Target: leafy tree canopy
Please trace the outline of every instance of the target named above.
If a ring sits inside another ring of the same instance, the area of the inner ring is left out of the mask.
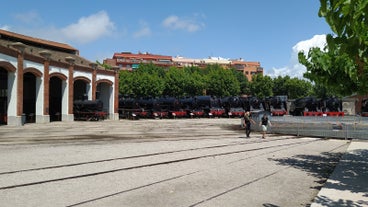
[[[212,65],[203,69],[195,67],[190,67],[180,68],[172,67],[167,69],[163,69],[154,65],[149,64],[143,66],[136,70],[130,71],[120,71],[120,94],[138,97],[147,96],[155,97],[164,96],[182,97],[186,96],[207,95],[213,95],[219,97],[245,95],[252,95],[260,98],[264,98],[268,96],[282,95],[286,95],[291,99],[313,95],[320,97],[324,97],[330,94],[327,89],[323,94],[321,91],[323,87],[319,85],[316,89],[309,81],[296,78],[290,78],[289,76],[273,78],[259,74],[254,76],[252,82],[248,82],[247,78],[240,72],[233,69],[224,69],[218,65]]]
[[[344,95],[349,95],[354,93],[365,94],[368,92],[368,21],[367,17],[368,13],[368,0],[320,0],[321,4],[319,12],[319,16],[324,18],[331,28],[334,34],[328,34],[326,39],[327,43],[326,47],[322,50],[318,48],[311,48],[307,55],[302,52],[299,53],[299,61],[308,68],[305,77],[319,84],[321,84]]]

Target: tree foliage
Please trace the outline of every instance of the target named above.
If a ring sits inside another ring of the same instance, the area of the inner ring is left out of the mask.
[[[263,76],[260,74],[258,74],[252,77],[252,83],[250,87],[253,95],[260,98],[264,98],[268,96],[273,96],[273,82],[270,76]]]
[[[207,83],[206,78],[203,74],[203,70],[196,67],[187,67],[183,69],[185,72],[187,76],[188,80],[187,79],[187,84],[185,87],[186,91],[186,95],[190,96],[203,95],[207,87]]]
[[[326,47],[322,50],[318,48],[312,48],[306,56],[303,52],[299,53],[299,61],[308,68],[305,77],[319,84],[321,84],[344,95],[348,95],[353,93],[364,94],[368,93],[368,17],[368,1],[364,0],[320,0],[321,4],[319,12],[319,16],[325,18],[331,29],[334,34],[328,34],[326,38],[327,43]]]
[[[253,76],[252,82],[249,82],[245,76],[240,72],[233,69],[224,69],[218,65],[211,65],[205,68],[191,67],[179,68],[173,67],[165,69],[150,64],[144,65],[133,71],[120,71],[120,93],[126,95],[138,97],[147,96],[157,97],[160,96],[169,96],[178,97],[202,95],[213,95],[219,97],[246,95],[250,95],[262,98],[275,95],[286,95],[291,99],[312,95],[314,91],[321,90],[312,90],[313,86],[309,81],[296,78],[290,78],[289,76],[273,78],[268,76],[264,76],[260,74]]]
[[[102,63],[97,60],[96,59],[96,64],[97,64],[102,67],[106,69],[107,70],[111,70],[112,68],[112,66],[104,63]]]
[[[207,76],[207,93],[222,97],[227,96],[234,96],[239,94],[240,90],[240,85],[234,74],[231,70],[224,69],[218,65],[209,65],[206,70],[208,71]]]
[[[288,90],[287,94],[290,99],[293,99],[300,98],[312,95],[317,95],[312,93],[313,91],[312,89],[313,87],[311,83],[311,82],[304,80],[296,78],[289,78],[285,83],[285,88],[289,89]]]
[[[279,77],[273,79],[273,94],[276,95],[287,95],[290,99],[294,99],[308,96],[312,95],[316,95],[319,96],[317,94],[313,94],[314,91],[312,90],[313,86],[309,81],[301,79],[296,78],[292,78],[289,76],[283,76],[285,77],[277,76]]]
[[[184,70],[173,67],[172,67],[168,69],[168,70],[165,74],[165,84],[164,95],[168,95],[176,97],[185,96],[186,94],[186,86],[191,83],[189,81],[189,77],[187,74]]]
[[[250,86],[250,84],[246,76],[241,72],[236,70],[237,69],[231,68],[231,70],[233,74],[239,83],[240,89],[240,93],[243,94],[249,94],[250,92],[249,84]]]

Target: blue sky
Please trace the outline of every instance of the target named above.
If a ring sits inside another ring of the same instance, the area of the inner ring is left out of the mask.
[[[323,18],[318,18],[318,10],[321,3],[317,0],[189,0],[136,0],[132,1],[118,0],[93,1],[73,0],[54,1],[50,0],[35,0],[31,1],[17,0],[8,1],[1,5],[8,5],[0,14],[0,28],[14,32],[49,40],[66,43],[80,50],[80,55],[92,61],[111,58],[115,52],[129,51],[134,53],[141,52],[174,56],[178,55],[190,58],[199,58],[218,57],[234,59],[241,58],[247,61],[259,61],[264,69],[266,75],[300,77],[304,71],[304,67],[297,63],[296,53],[301,50],[307,51],[310,46],[322,46],[325,41],[324,35],[332,32]]]

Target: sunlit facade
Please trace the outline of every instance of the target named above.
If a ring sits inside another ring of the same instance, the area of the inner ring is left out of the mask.
[[[115,53],[111,59],[105,59],[103,63],[112,66],[116,66],[120,68],[120,70],[127,70],[131,71],[138,68],[140,64],[149,64],[149,63],[166,68],[173,66],[178,68],[189,67],[194,67],[205,68],[207,65],[216,64],[226,69],[233,68],[243,73],[248,79],[250,82],[255,74],[263,74],[263,69],[260,64],[260,62],[254,62],[244,61],[241,59],[234,60],[217,57],[212,57],[201,59],[189,58],[178,56],[174,57],[170,56],[159,55],[147,53],[142,53],[134,54],[130,52],[123,52],[121,53]]]

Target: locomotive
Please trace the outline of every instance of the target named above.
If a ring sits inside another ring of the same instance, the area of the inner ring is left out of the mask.
[[[236,97],[238,96],[220,98],[213,96],[197,96],[177,98],[173,97],[164,97],[156,98],[152,97],[134,98],[126,96],[119,97],[119,117],[122,118],[132,119],[147,118],[192,118],[209,117],[207,118],[216,117],[242,117],[246,111],[264,111],[263,101],[255,97]]]
[[[290,111],[288,112],[292,115],[297,116],[321,116],[325,115],[330,116],[344,116],[344,112],[342,112],[342,101],[337,98],[333,97],[318,99],[314,97],[303,97],[305,98],[300,98],[293,101],[290,106]]]
[[[312,97],[307,97],[301,98],[291,101],[290,107],[288,107],[287,101],[287,96],[281,96],[267,97],[264,99],[260,99],[254,96],[232,96],[220,98],[213,96],[194,96],[181,98],[169,97],[162,97],[158,98],[150,97],[139,98],[123,97],[119,98],[119,112],[120,118],[130,118],[134,119],[143,118],[173,118],[228,117],[242,117],[247,110],[255,114],[267,113],[273,116],[283,116],[287,114],[298,116],[343,116],[342,107],[342,101],[334,97],[319,99]],[[368,99],[365,103],[367,117],[368,115]]]
[[[121,97],[119,100],[119,116],[122,118],[129,118],[133,117],[140,118],[171,118],[194,117],[220,117],[225,115],[225,110],[222,106],[221,99],[211,96],[197,96],[193,97],[185,97],[180,99],[173,97],[165,97],[155,98],[151,97],[145,98],[133,98]]]
[[[203,116],[212,117],[220,117],[225,116],[225,109],[223,108],[221,99],[213,96],[196,96],[194,99],[194,105],[195,105],[194,109],[197,111],[202,111],[204,112]]]
[[[304,98],[299,98],[293,101],[290,106],[290,111],[288,112],[292,115],[297,116],[303,116],[304,114],[304,112],[309,112],[309,111],[313,112],[317,112],[318,110],[318,101],[316,98],[312,97],[302,97]]]
[[[244,104],[243,100],[239,97],[226,97],[222,99],[222,104],[225,110],[225,112],[228,116],[229,117],[243,117],[245,112],[244,107],[243,109]]]
[[[275,96],[273,97],[267,97],[264,102],[266,110],[270,112],[273,116],[283,116],[287,114],[287,96]]]
[[[107,115],[107,113],[103,111],[103,102],[99,100],[78,100],[74,101],[73,106],[74,120],[96,121],[105,119]]]

